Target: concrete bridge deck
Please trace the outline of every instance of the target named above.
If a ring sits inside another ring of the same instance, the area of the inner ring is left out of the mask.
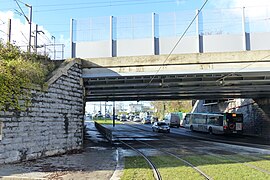
[[[270,50],[263,51],[246,51],[234,52],[212,53],[199,53],[172,55],[123,57],[101,58],[85,59],[82,64],[83,70],[83,76],[86,92],[86,100],[91,101],[106,101],[145,100],[172,99],[191,99],[236,98],[261,98],[269,96],[270,82]]]

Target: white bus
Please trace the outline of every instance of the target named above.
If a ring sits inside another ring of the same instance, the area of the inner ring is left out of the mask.
[[[190,131],[194,131],[209,132],[211,135],[212,133],[217,134],[229,134],[233,133],[238,134],[242,134],[243,132],[243,114],[229,113],[212,114],[208,113],[187,113],[185,117],[184,124],[185,122],[185,128],[192,130]]]

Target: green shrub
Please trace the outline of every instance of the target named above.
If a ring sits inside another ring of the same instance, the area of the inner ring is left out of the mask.
[[[54,63],[50,61],[48,57],[35,54],[31,54],[26,52],[21,51],[19,48],[10,44],[4,44],[0,42],[0,110],[21,110],[21,108],[27,106],[30,100],[30,87],[34,84],[42,85],[44,82],[49,72],[55,68]]]

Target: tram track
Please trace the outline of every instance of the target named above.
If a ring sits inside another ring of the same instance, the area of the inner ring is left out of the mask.
[[[241,164],[245,166],[256,170],[267,174],[270,175],[270,171],[267,170],[256,166],[252,164],[250,164],[246,162],[242,162],[232,158],[230,158],[230,162],[231,160],[232,162]],[[197,152],[203,153],[208,155],[216,157],[218,159],[228,160],[227,158],[222,155],[218,155],[218,154],[211,153],[204,151],[197,150]],[[169,140],[172,138],[170,137],[165,137],[167,138],[166,141],[171,141],[173,144],[174,142],[175,147],[183,148],[183,147],[183,145],[181,145],[175,144],[175,140]],[[186,146],[184,148],[187,149],[194,151],[195,150],[190,148]],[[260,157],[261,160],[270,160],[268,159],[262,158]],[[149,143],[146,143],[141,141],[141,142],[147,145]],[[168,150],[167,153],[170,153]],[[140,141],[141,140],[138,140],[136,141]],[[220,149],[218,150],[223,150],[221,149]],[[178,157],[180,158],[181,157],[177,156]]]
[[[121,140],[118,142],[120,142],[131,149],[136,152],[144,158],[150,166],[153,172],[154,176],[156,180],[162,180],[161,174],[160,173],[153,162],[142,152],[130,145]]]
[[[148,146],[155,150],[171,156],[175,158],[193,169],[206,179],[208,180],[212,180],[212,178],[206,174],[204,172],[194,165],[186,160],[185,160],[177,155],[171,152],[162,150],[161,149],[139,140],[135,140],[135,141]],[[162,178],[162,177],[154,163],[143,153],[141,151],[127,143],[121,140],[118,141],[120,142],[126,146],[133,150],[142,156],[148,163],[152,169],[154,176],[156,180],[161,180]]]
[[[228,157],[224,157],[224,156],[219,154],[211,153],[205,151],[201,151],[197,149],[195,152],[202,153],[203,153],[206,155],[212,156],[218,158],[216,159],[224,160],[228,160],[232,162],[233,163],[237,163],[260,172],[270,175],[270,171],[261,167],[254,165],[244,161],[235,159],[233,158],[228,159]],[[191,167],[207,179],[212,179],[211,177],[204,173],[204,172],[194,165],[186,160],[182,158],[183,155],[173,153],[173,152],[156,147],[148,143],[135,139],[133,140],[141,143],[147,146],[169,155],[181,161],[187,165]],[[183,144],[179,146],[173,138],[166,134],[162,135],[164,136],[159,136],[167,139],[165,141],[171,141],[174,145],[176,147],[183,148]],[[150,131],[143,129],[145,128],[133,127],[134,128],[149,132]],[[195,149],[188,148],[188,147],[184,145],[186,150],[187,149],[188,149],[194,152],[194,150]],[[196,140],[208,142],[207,140],[198,139]],[[264,158],[259,157],[259,158],[265,160],[269,160]],[[221,149],[217,148],[220,150],[224,150],[225,149]]]
[[[185,160],[177,155],[173,153],[168,151],[162,150],[161,149],[149,144],[139,140],[136,140],[136,141],[146,145],[154,149],[169,155],[172,156],[177,159],[181,161],[187,165],[191,167],[206,179],[208,180],[212,180],[212,178],[206,174],[204,172],[194,165],[186,160]]]

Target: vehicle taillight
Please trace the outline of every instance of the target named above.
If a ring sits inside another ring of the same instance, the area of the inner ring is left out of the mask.
[[[225,129],[226,131],[227,127],[226,124],[224,127],[223,125],[223,129]]]

